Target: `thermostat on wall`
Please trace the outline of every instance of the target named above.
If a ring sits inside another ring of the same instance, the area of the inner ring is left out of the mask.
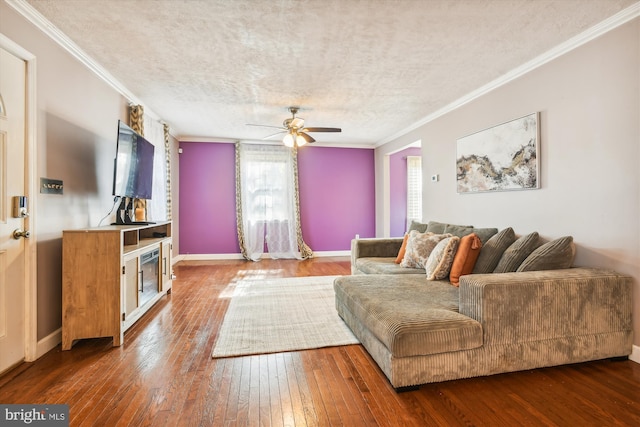
[[[431,176],[431,181],[434,182],[438,182],[439,180],[439,175],[437,174]]]

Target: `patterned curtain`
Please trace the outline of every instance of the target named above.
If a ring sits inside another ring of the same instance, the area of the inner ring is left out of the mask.
[[[313,256],[313,252],[309,246],[304,242],[302,234],[301,225],[300,214],[299,191],[298,166],[297,146],[295,144],[291,151],[293,159],[294,179],[295,214],[296,218],[296,233],[298,246],[303,259],[312,258]]]
[[[172,204],[171,181],[171,151],[170,147],[169,124],[163,124],[164,130],[164,144],[165,148],[166,170],[166,196],[167,216],[167,220],[172,220]]]
[[[143,136],[144,136],[144,107],[141,105],[130,105],[130,126],[134,131]],[[143,199],[134,199],[134,212],[137,212],[138,209],[143,209],[144,213],[144,221],[148,217],[147,206],[147,201]],[[139,220],[134,214],[134,221]]]
[[[143,119],[144,113],[144,109],[142,105],[130,105],[130,127],[135,131],[144,137],[144,123]]]
[[[235,142],[235,165],[236,199],[236,208],[237,230],[239,245],[242,255],[245,259],[250,260],[250,258],[246,249],[242,210],[242,188],[240,164],[240,154],[239,150],[240,146],[240,142]]]

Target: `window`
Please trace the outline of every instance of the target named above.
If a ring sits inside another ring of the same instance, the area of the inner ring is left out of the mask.
[[[408,156],[407,159],[407,230],[412,221],[422,222],[422,179],[421,156]]]
[[[249,214],[248,221],[267,221],[288,219],[287,196],[288,192],[286,180],[287,156],[291,155],[285,152],[267,153],[260,151],[252,152],[248,150],[244,165],[246,169],[243,185],[246,190],[247,210]]]

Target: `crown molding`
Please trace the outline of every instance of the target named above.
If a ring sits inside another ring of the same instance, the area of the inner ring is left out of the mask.
[[[640,16],[640,1],[623,10],[563,43],[481,87],[438,110],[412,125],[394,134],[379,141],[375,144],[376,148],[394,140],[438,118],[459,108],[516,79],[561,56],[618,27]]]
[[[25,0],[3,0],[12,8],[64,49],[117,92],[123,96],[129,103],[143,105],[145,104],[131,92],[119,81],[103,67],[92,58],[67,36]],[[145,106],[145,113],[156,120],[163,121],[159,116]]]

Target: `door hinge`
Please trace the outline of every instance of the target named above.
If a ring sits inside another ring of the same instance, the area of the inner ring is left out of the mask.
[[[124,313],[122,313],[122,321],[125,321],[126,314]]]
[[[122,269],[122,273],[124,276],[125,272],[125,266],[123,266]]]

